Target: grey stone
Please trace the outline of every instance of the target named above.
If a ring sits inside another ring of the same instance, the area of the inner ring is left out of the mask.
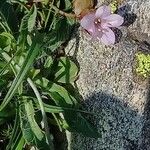
[[[144,42],[150,43],[150,0],[127,0],[122,3],[121,7],[128,5],[125,10],[130,14],[134,14],[137,16],[136,21],[126,27],[121,28],[123,35],[119,42],[113,46],[105,46],[99,42],[91,42],[90,38],[81,27],[76,31],[66,50],[67,53],[78,61],[80,68],[79,78],[77,81],[77,85],[80,93],[83,99],[83,107],[90,112],[95,112],[94,116],[87,117],[103,136],[97,139],[85,137],[79,134],[72,134],[71,146],[72,150],[146,150],[150,150],[150,119],[149,92],[149,79],[140,80],[135,72],[136,63],[135,58],[136,51],[142,50],[141,45],[144,47],[143,41]],[[98,5],[109,2],[102,1],[98,1]],[[118,12],[123,14],[123,12]]]

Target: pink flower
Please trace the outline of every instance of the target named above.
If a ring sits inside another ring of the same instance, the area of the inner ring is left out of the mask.
[[[81,26],[91,35],[93,39],[97,39],[101,41],[105,44],[107,45],[114,44],[115,42],[115,36],[114,32],[109,28],[114,27],[119,27],[124,21],[123,17],[122,17],[119,15],[115,14],[111,14],[111,10],[110,7],[106,6],[100,6],[95,12],[91,12],[84,16],[81,20]]]

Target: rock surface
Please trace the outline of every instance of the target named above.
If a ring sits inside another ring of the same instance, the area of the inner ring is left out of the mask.
[[[81,28],[75,33],[75,37],[71,40],[67,48],[68,54],[74,57],[79,62],[80,68],[80,74],[77,84],[80,93],[83,98],[83,105],[86,110],[96,113],[96,115],[89,118],[91,122],[95,125],[102,134],[102,137],[98,139],[88,138],[78,134],[73,134],[72,137],[71,146],[72,150],[143,150],[150,150],[150,124],[149,87],[149,83],[148,79],[144,80],[138,79],[135,70],[136,63],[135,59],[135,55],[140,49],[142,50],[141,46],[144,41],[150,43],[150,0],[128,0],[123,2],[120,10],[118,13],[127,17],[127,21],[132,19],[132,15],[137,16],[136,21],[133,20],[132,25],[124,24],[129,27],[123,27],[122,31],[123,35],[120,41],[113,46],[105,46],[98,42],[91,42],[90,38],[87,36]],[[98,5],[102,5],[102,1],[98,1]]]

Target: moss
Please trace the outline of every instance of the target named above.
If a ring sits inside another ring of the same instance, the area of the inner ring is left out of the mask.
[[[138,53],[137,55],[136,53],[137,65],[136,72],[140,75],[146,78],[149,77],[150,73],[150,54],[148,54]]]
[[[111,10],[113,14],[117,9],[118,7],[118,2],[115,0],[113,0],[110,4]]]

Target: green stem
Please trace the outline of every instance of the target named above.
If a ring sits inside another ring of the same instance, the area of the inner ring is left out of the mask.
[[[29,11],[27,7],[25,6],[23,2],[20,2],[15,0],[11,0],[12,3],[14,3],[18,4],[24,8],[27,12]]]
[[[21,68],[17,65],[15,63],[13,60],[17,53],[18,52],[15,53],[13,57],[10,57],[6,52],[2,52],[1,54],[5,60],[6,60],[8,64],[7,63],[5,67],[4,65],[4,67],[2,70],[2,72],[0,72],[2,76],[3,70],[4,69],[6,69],[10,64],[10,66],[15,75],[16,77],[17,73],[17,69],[18,70]],[[15,64],[16,65],[16,66],[15,68]]]
[[[67,13],[61,10],[55,6],[53,5],[51,5],[51,8],[57,13],[63,16],[69,17],[72,18],[76,18],[76,15],[72,13]]]
[[[40,107],[43,118],[43,120],[45,132],[47,139],[48,144],[52,147],[53,150],[54,148],[51,137],[50,138],[50,134],[48,125],[47,118],[44,108],[43,104],[42,99],[38,90],[33,82],[30,78],[27,78],[27,80],[29,84],[33,90],[38,100]]]
[[[12,133],[11,135],[11,139],[10,139],[8,144],[6,148],[6,150],[10,150],[12,145],[14,144],[12,143],[16,140],[15,139],[17,136],[19,129],[19,116],[18,118],[19,114],[18,110],[17,108],[16,113],[15,120]]]
[[[51,6],[48,12],[48,14],[46,18],[45,24],[45,28],[46,28],[50,15],[52,7]],[[52,2],[52,6],[54,2],[54,0]]]

